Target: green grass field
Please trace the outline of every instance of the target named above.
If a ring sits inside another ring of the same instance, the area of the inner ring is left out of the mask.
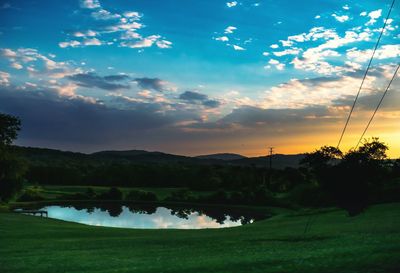
[[[309,216],[292,214],[278,215],[270,219],[237,228],[198,230],[140,230],[94,227],[44,218],[0,212],[0,271],[4,273],[13,272],[86,272],[180,272],[184,273],[207,272],[287,272],[306,273],[321,272],[344,273],[400,272],[400,204],[386,204],[372,207],[362,214],[354,218],[347,217],[344,211],[337,210],[318,214],[308,233],[304,237],[303,232]]]

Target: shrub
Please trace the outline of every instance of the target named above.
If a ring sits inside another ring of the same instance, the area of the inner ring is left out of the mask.
[[[127,200],[142,201],[156,201],[158,200],[156,195],[152,192],[137,190],[133,190],[129,192],[125,199]]]
[[[305,184],[301,184],[297,186],[291,191],[289,199],[293,202],[297,204],[302,206],[313,207],[327,206],[332,204],[329,197],[322,191],[319,187],[309,183]]]
[[[45,199],[36,189],[28,188],[23,193],[18,199],[17,201],[21,202],[25,202],[40,201]]]
[[[99,195],[98,198],[98,199],[103,200],[122,200],[123,194],[118,188],[114,187],[111,187],[108,192],[105,192]]]

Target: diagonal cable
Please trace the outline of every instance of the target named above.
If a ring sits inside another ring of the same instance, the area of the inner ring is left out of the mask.
[[[355,148],[356,149],[357,149],[369,127],[377,112],[390,87],[392,83],[395,78],[400,67],[400,64],[399,64],[396,69],[391,79],[378,104],[371,117],[358,142]]]
[[[364,84],[366,77],[370,68],[371,64],[376,52],[377,48],[379,44],[388,20],[395,2],[395,0],[393,0],[385,20],[384,19],[384,24],[382,28],[378,39],[375,45],[372,55],[370,59],[366,70],[363,77],[361,84],[359,88],[356,96],[348,116],[344,127],[341,134],[339,141],[337,145],[338,149],[340,145],[346,130],[352,114],[354,110],[357,101],[360,93]]]

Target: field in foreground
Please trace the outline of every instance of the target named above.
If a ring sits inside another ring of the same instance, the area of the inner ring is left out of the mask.
[[[298,273],[327,272],[337,273],[372,272],[400,273],[400,204],[387,204],[370,207],[365,213],[353,218],[347,217],[344,211],[339,210],[317,214],[311,227],[304,237],[303,232],[309,215],[279,215],[267,220],[236,228],[208,230],[143,230],[108,228],[87,226],[50,219],[7,213],[0,213],[0,267],[2,273],[15,272],[108,272],[228,272],[294,272]]]

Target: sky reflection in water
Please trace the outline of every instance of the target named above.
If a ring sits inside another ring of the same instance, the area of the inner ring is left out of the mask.
[[[113,206],[105,208],[91,207],[86,208],[64,207],[56,205],[43,207],[42,209],[48,211],[48,217],[68,221],[97,226],[129,228],[165,229],[165,228],[188,229],[217,228],[239,226],[246,223],[251,223],[254,219],[252,216],[240,214],[229,215],[228,213],[219,212],[215,209],[207,212],[191,209],[172,209],[163,207],[143,208],[138,209],[125,206]]]

